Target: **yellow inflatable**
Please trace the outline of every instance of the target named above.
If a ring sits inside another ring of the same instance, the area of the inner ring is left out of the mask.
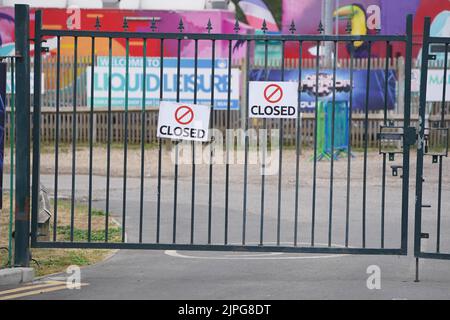
[[[351,35],[367,35],[366,17],[366,13],[360,6],[356,5],[348,5],[338,8],[333,14],[334,17],[340,19],[349,19],[351,23]],[[358,48],[363,45],[363,41],[354,41],[354,48]]]

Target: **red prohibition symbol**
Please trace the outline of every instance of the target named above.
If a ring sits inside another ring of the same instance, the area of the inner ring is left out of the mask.
[[[175,112],[175,119],[178,123],[182,125],[186,125],[190,124],[193,120],[194,119],[194,115],[193,111],[190,107],[186,106],[181,106],[177,108]]]
[[[268,103],[276,103],[280,101],[282,99],[283,95],[283,91],[281,87],[279,85],[275,84],[269,84],[264,90],[264,97]]]

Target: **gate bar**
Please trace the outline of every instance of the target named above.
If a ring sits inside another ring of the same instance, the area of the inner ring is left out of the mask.
[[[348,247],[349,243],[349,234],[350,212],[350,201],[351,179],[351,165],[352,151],[351,146],[352,128],[353,96],[353,84],[354,62],[354,53],[352,49],[350,52],[350,80],[349,78],[350,84],[349,102],[348,117],[348,130],[347,153],[347,174],[346,197],[346,211],[345,234],[345,247]],[[351,43],[352,47],[354,44],[352,41]]]
[[[422,66],[420,84],[420,93],[421,91],[419,106],[419,124],[417,148],[416,197],[415,210],[415,231],[414,254],[417,259],[419,257],[421,249],[421,225],[422,203],[423,166],[424,144],[425,109],[426,105],[426,94],[422,94],[427,90],[428,62],[429,43],[430,27],[431,21],[429,17],[426,17],[424,23],[423,37],[422,54],[421,60]],[[416,266],[418,270],[418,263]]]
[[[33,156],[32,190],[32,199],[39,199],[40,181],[40,154],[39,150],[40,146],[40,130],[41,94],[41,77],[37,75],[34,79],[33,110]],[[41,76],[41,40],[40,31],[42,24],[42,11],[36,11],[35,16],[35,31],[34,48],[37,53],[34,60],[34,73]],[[32,202],[32,212],[31,229],[36,232],[32,232],[31,239],[32,243],[37,242],[39,201]],[[27,78],[29,78],[31,74],[27,73]],[[30,84],[30,81],[25,80]]]
[[[210,142],[209,173],[209,187],[208,194],[209,192],[208,203],[208,244],[211,244],[211,240],[212,234],[211,230],[212,228],[212,194],[213,188],[212,190],[213,180],[213,164],[214,148],[213,144],[215,136],[214,138],[213,134],[210,138]],[[213,129],[214,127],[214,96],[215,88],[214,90],[215,67],[215,60],[216,40],[212,39],[212,55],[211,60],[212,58],[211,82],[211,90],[210,103],[212,109],[210,113],[210,128]]]
[[[109,226],[110,204],[110,183],[111,161],[111,151],[112,119],[112,38],[108,38],[108,88],[107,125],[107,140],[106,179],[106,195],[105,218],[104,224],[105,226],[104,234],[105,238],[105,242],[108,242],[109,234]],[[145,72],[144,74],[144,78],[143,82],[145,82]]]
[[[301,118],[300,120],[301,115],[300,111],[301,103],[301,95],[299,94],[298,106],[296,122],[296,164],[295,175],[296,179],[295,188],[295,194],[294,215],[295,213],[294,222],[294,246],[297,246],[298,238],[298,227],[299,205],[299,179],[300,169],[299,165],[301,148]],[[298,80],[299,86],[298,90],[300,90],[300,86],[302,78],[302,62],[303,42],[299,40],[299,55]]]
[[[93,36],[91,39],[91,71],[90,76],[91,80],[90,91],[91,96],[90,103],[90,114],[89,137],[89,173],[88,208],[88,242],[92,241],[91,240],[92,228],[92,200],[93,184],[92,180],[93,166],[93,143],[94,111],[94,98],[95,90],[94,92],[95,74],[94,70],[95,66],[95,39]],[[125,221],[122,221],[124,230],[125,226]],[[56,236],[56,227],[54,232]],[[59,124],[59,119],[57,119],[57,120]],[[59,64],[57,67],[59,68]]]
[[[315,238],[315,225],[316,203],[316,189],[317,167],[317,148],[318,126],[318,96],[316,93],[315,100],[315,109],[314,114],[315,112],[314,123],[314,140],[313,163],[313,179],[312,202],[312,207],[311,228],[311,246],[314,246]],[[317,53],[315,67],[316,71],[315,88],[319,88],[319,71],[320,67],[319,64],[320,60],[320,55]],[[316,48],[316,52],[319,52],[320,48],[320,41],[317,41]]]
[[[144,39],[161,39],[192,40],[196,39],[201,40],[244,40],[267,41],[278,41],[282,40],[291,41],[298,41],[300,40],[312,42],[329,41],[348,42],[353,41],[388,41],[403,42],[408,41],[407,35],[277,35],[263,34],[257,35],[235,34],[184,33],[155,33],[133,32],[126,33],[122,32],[107,32],[92,30],[88,31],[84,30],[61,30],[41,29],[41,35],[46,36],[55,36],[74,37],[72,36],[84,37],[109,38],[107,37],[118,38],[122,38],[126,37]],[[442,39],[438,38],[432,42],[445,43]]]
[[[409,14],[407,17],[406,26],[406,38],[407,36],[405,55],[405,77],[404,100],[405,107],[404,110],[403,132],[409,132],[410,127],[411,103],[411,80],[412,58],[413,32],[413,15]],[[403,171],[402,190],[401,239],[401,245],[402,253],[406,255],[408,246],[408,232],[409,192],[409,175],[410,153],[410,145],[411,141],[403,142],[404,149],[403,150]]]
[[[362,247],[365,248],[366,246],[366,218],[367,196],[367,171],[368,149],[368,119],[369,93],[370,81],[371,61],[372,43],[373,42],[369,41],[368,46],[368,59],[367,61],[368,65],[367,70],[366,87],[365,106],[364,129],[364,149],[363,172],[363,187],[362,220]]]
[[[437,227],[436,248],[436,252],[440,252],[441,228],[441,221],[442,199],[442,191],[443,161],[443,157],[441,154],[439,157],[439,172],[438,183],[437,218]],[[440,127],[445,129],[445,107],[446,93],[447,79],[448,57],[448,43],[445,44],[444,65],[443,84],[443,88],[441,108],[441,116]]]
[[[336,79],[337,57],[337,43],[338,42],[334,41],[334,45],[333,70],[333,83],[332,106],[331,134],[331,149],[330,170],[329,193],[329,206],[328,229],[328,246],[331,247],[332,239],[333,205],[333,197],[334,185],[333,181],[334,177],[334,154],[335,132],[335,117],[336,111],[335,113],[336,103]]]

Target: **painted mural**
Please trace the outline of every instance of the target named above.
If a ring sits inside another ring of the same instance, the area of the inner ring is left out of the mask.
[[[206,25],[210,18],[214,33],[234,33],[235,16],[233,12],[224,10],[178,11],[94,9],[82,10],[78,17],[71,9],[43,9],[43,20],[45,29],[64,29],[79,28],[83,30],[93,30],[98,16],[102,30],[113,31],[123,30],[123,18],[128,17],[128,31],[151,32],[150,26],[153,18],[155,18],[158,32],[179,32],[178,27],[180,19],[184,22],[184,32],[201,33],[206,32]],[[450,35],[450,0],[339,0],[339,6],[333,12],[339,34],[344,34],[348,25],[351,24],[351,33],[356,35],[373,34],[378,32],[382,34],[404,34],[406,14],[413,14],[415,43],[413,52],[416,57],[419,53],[424,16],[432,17],[432,35]],[[277,27],[269,10],[262,0],[242,0],[241,8],[246,16],[249,24],[241,23],[241,33],[254,32],[261,18],[268,19],[271,31],[280,29],[284,33],[289,33],[289,25],[294,21],[297,33],[308,34],[317,34],[317,28],[321,18],[321,0],[282,0],[283,9],[281,25]],[[14,17],[13,8],[0,7],[0,56],[12,55],[14,51]],[[351,51],[357,57],[366,57],[368,53],[368,44],[358,40],[353,45],[340,43],[338,50],[340,58],[348,57]],[[160,40],[148,40],[146,55],[151,56],[160,56]],[[91,55],[90,38],[79,38],[78,55]],[[165,56],[174,58],[177,54],[177,42],[168,40],[164,45],[163,51]],[[122,57],[125,53],[125,39],[114,39],[113,44],[113,55]],[[61,38],[62,54],[73,55],[74,46],[73,38]],[[194,43],[190,41],[183,41],[181,45],[181,54],[186,57],[194,57]],[[143,54],[142,40],[131,40],[130,45],[130,54],[135,57]],[[108,39],[98,39],[95,48],[96,55],[108,55]],[[211,57],[211,41],[201,41],[199,45],[199,57]],[[217,57],[227,57],[227,41],[218,41],[216,51]],[[317,53],[314,43],[305,43],[304,58],[313,58]],[[290,58],[298,57],[298,50],[295,43],[288,43],[284,54]],[[376,44],[371,48],[373,56],[384,57],[386,50],[384,44]],[[404,44],[392,43],[392,56],[404,55]],[[233,58],[243,57],[242,46],[238,43],[234,43]],[[56,52],[56,38],[47,40],[52,54]],[[31,16],[31,34],[34,28],[34,16]]]
[[[417,56],[420,51],[424,17],[428,16],[432,17],[432,35],[439,36],[448,35],[450,31],[450,1],[446,0],[358,0],[339,0],[339,6],[333,13],[334,19],[337,19],[338,28],[337,33],[345,34],[349,23],[351,27],[351,35],[364,35],[377,33],[399,35],[404,34],[406,29],[406,17],[409,13],[414,15],[413,31],[414,39],[413,55]],[[283,0],[282,31],[287,33],[292,20],[296,25],[298,33],[309,34],[317,34],[317,28],[321,18],[321,1],[313,0]],[[354,45],[344,44],[339,45],[339,57],[343,58],[348,57],[352,50],[356,57],[366,57],[368,53],[368,44],[358,40]],[[386,52],[386,47],[382,44],[374,44],[371,51],[373,56],[384,57]],[[304,58],[313,58],[316,54],[315,44],[305,44]],[[404,45],[399,43],[392,43],[392,56],[404,55]],[[298,57],[298,47],[291,43],[286,50],[287,57]],[[336,28],[332,31],[336,34]]]
[[[178,33],[179,21],[183,21],[184,32],[195,33],[204,33],[209,19],[213,28],[211,32],[218,33],[228,33],[233,32],[235,20],[233,12],[224,10],[176,11],[94,9],[81,10],[78,17],[72,9],[48,9],[43,9],[43,29],[67,30],[68,29],[95,30],[97,16],[100,23],[100,31],[123,31],[123,21],[127,16],[128,32],[152,32],[151,25],[153,18],[155,18],[156,32],[167,32]],[[14,9],[3,7],[0,11],[0,56],[12,55],[14,51]],[[87,56],[91,54],[91,38],[78,38],[78,54]],[[164,45],[164,57],[177,57],[177,40],[165,40]],[[73,55],[74,49],[74,43],[73,38],[61,38],[61,55]],[[160,40],[148,39],[146,55],[151,56],[160,56]],[[108,55],[108,39],[96,38],[95,54],[99,56]],[[143,40],[133,38],[130,42],[130,55],[139,56],[143,54]],[[113,56],[125,56],[125,39],[113,39]],[[194,41],[181,41],[181,54],[185,57],[194,57]],[[199,44],[199,57],[211,57],[211,40]],[[218,41],[216,45],[216,55],[223,58],[228,54],[226,41]],[[57,38],[49,38],[46,44],[50,49],[51,54],[56,54]],[[34,28],[34,9],[32,9],[31,23],[30,27],[32,37]],[[234,51],[234,57],[240,56],[240,48],[236,47]],[[241,27],[242,32],[246,32],[247,28],[243,23]]]

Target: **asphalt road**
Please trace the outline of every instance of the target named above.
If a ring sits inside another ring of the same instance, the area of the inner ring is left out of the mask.
[[[412,255],[413,233],[414,181],[410,183],[409,256],[308,254],[274,253],[170,251],[121,250],[107,261],[82,269],[82,282],[89,284],[78,290],[62,290],[29,296],[24,299],[446,299],[450,298],[450,261],[420,260],[421,283],[414,283],[415,260]],[[386,189],[385,248],[398,248],[400,237],[401,191],[399,178],[388,176]],[[368,247],[379,247],[381,239],[380,204],[380,179],[368,182],[366,243]],[[177,243],[188,243],[190,238],[191,216],[191,180],[188,174],[179,179],[177,215]],[[239,179],[232,170],[229,193],[229,243],[239,243],[242,239],[242,209],[243,189]],[[195,209],[194,238],[196,243],[205,243],[207,239],[208,184],[204,177],[207,172],[199,169],[195,195]],[[345,238],[346,184],[338,175],[334,185],[332,246],[343,247]],[[280,219],[281,244],[290,244],[293,240],[294,202],[292,177],[288,171],[282,184],[282,207]],[[329,181],[325,177],[317,186],[317,199],[315,237],[316,245],[326,245],[328,240],[329,204]],[[260,232],[260,180],[253,171],[248,194],[249,208],[247,218],[247,244],[258,243]],[[264,240],[266,244],[273,245],[276,240],[278,195],[277,176],[269,177],[266,190]],[[144,242],[154,242],[156,223],[156,176],[145,177],[145,191],[143,235]],[[361,215],[362,179],[352,179],[349,242],[351,247],[360,247],[362,239]],[[139,178],[129,178],[127,192],[127,220],[126,229],[129,243],[137,241],[139,233]],[[300,185],[299,242],[308,246],[311,239],[311,186],[308,178],[303,180]],[[168,176],[163,178],[161,234],[161,242],[171,242],[173,222],[173,179]],[[212,237],[213,243],[224,243],[224,204],[225,186],[217,182],[214,186]],[[120,222],[122,213],[122,177],[112,177],[110,211]],[[435,236],[435,214],[424,214],[424,229],[430,232],[430,239],[423,241],[423,249],[434,250]],[[94,207],[104,208],[105,178],[97,175],[94,179]],[[442,251],[450,249],[450,232],[445,232],[450,224],[447,215],[450,203],[446,201],[443,207]],[[374,265],[380,267],[381,289],[367,288],[368,268]],[[87,195],[87,175],[77,175],[77,200],[84,201]],[[60,193],[62,197],[70,195],[70,176],[62,175],[60,179]],[[435,189],[426,187],[424,199],[433,200],[437,194]],[[52,191],[53,175],[42,175],[41,180]],[[368,172],[380,172],[379,167],[371,166]],[[449,185],[444,183],[444,195],[448,194]],[[64,274],[55,278],[64,280]]]

